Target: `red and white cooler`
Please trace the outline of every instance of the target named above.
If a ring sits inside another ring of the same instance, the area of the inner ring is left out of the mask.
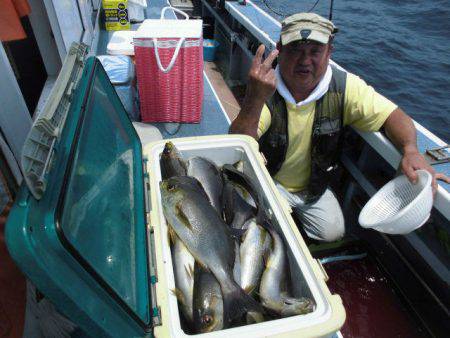
[[[135,53],[136,71],[140,99],[141,117],[143,122],[163,122],[198,123],[201,118],[203,95],[203,55],[202,20],[189,20],[186,14],[171,7],[167,7],[162,10],[160,20],[154,19],[145,20],[136,33],[133,40]],[[164,20],[165,11],[169,9],[180,12],[187,18],[184,20]]]

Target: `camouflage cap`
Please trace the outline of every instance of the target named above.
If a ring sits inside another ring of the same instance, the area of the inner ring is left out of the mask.
[[[302,40],[310,40],[325,44],[328,43],[330,36],[337,30],[333,23],[321,16],[314,13],[298,13],[288,17],[282,21],[281,35],[281,41],[282,45],[286,45],[292,42]]]

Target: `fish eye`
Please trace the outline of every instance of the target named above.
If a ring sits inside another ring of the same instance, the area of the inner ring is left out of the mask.
[[[209,315],[204,315],[203,318],[203,322],[206,324],[210,324],[212,321],[212,317]]]

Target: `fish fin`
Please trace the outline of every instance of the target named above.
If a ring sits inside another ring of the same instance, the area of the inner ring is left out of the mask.
[[[185,267],[185,271],[186,273],[189,277],[189,278],[193,279],[194,277],[194,266],[190,264],[189,265],[185,266],[187,265],[183,266]]]
[[[261,305],[257,302],[250,296],[244,292],[245,291],[236,284],[232,290],[223,295],[223,299],[224,319],[224,323],[225,327],[230,327],[231,324],[235,322],[239,323],[245,320],[245,316],[248,312],[259,313],[263,313],[264,311]]]
[[[180,289],[176,288],[170,290],[172,293],[177,299],[180,303],[185,304],[186,304],[186,301],[184,295]]]
[[[247,286],[243,289],[245,293],[249,294],[250,296],[256,288],[256,286],[254,285],[249,285]]]
[[[168,230],[169,241],[173,244],[176,242],[177,238],[177,236],[175,232],[171,226],[169,223]]]
[[[259,323],[264,321],[264,317],[261,313],[257,312],[253,312],[251,311],[246,314],[246,323],[248,324],[252,324]]]
[[[264,228],[264,229],[272,235],[273,232],[277,233],[277,232],[274,227],[272,222],[269,218],[265,218],[260,222],[259,223],[257,219],[257,224]]]
[[[243,241],[247,230],[243,229],[230,228],[230,233],[233,238],[239,241]]]
[[[182,209],[181,202],[177,204],[176,203],[175,207],[177,215],[180,219],[180,222],[184,225],[189,229],[192,230],[192,227],[187,216],[186,215],[183,211]]]
[[[264,266],[267,267],[269,263],[269,260],[271,252],[272,251],[270,247],[269,249],[265,250],[262,256]]]
[[[239,170],[238,171],[243,173],[243,170],[244,162],[241,160],[238,161],[233,164],[234,169],[235,168],[237,169],[235,170]]]
[[[199,266],[200,268],[209,272],[210,272],[210,269],[205,265],[201,262],[196,260],[196,262]]]

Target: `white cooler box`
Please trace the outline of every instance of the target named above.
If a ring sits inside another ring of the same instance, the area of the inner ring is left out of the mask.
[[[313,259],[290,214],[289,206],[279,194],[270,176],[264,166],[263,160],[258,151],[258,144],[252,138],[238,135],[219,135],[202,137],[171,139],[185,159],[195,156],[201,156],[213,161],[219,166],[227,163],[232,164],[240,160],[244,161],[244,172],[260,184],[265,196],[266,200],[277,221],[274,225],[279,234],[283,237],[286,246],[292,279],[293,288],[292,292],[294,296],[303,296],[312,297],[317,305],[314,312],[304,315],[295,316],[208,333],[194,335],[201,337],[268,337],[272,336],[299,337],[325,337],[330,336],[340,329],[345,320],[345,312],[341,299],[338,295],[331,295],[325,283],[327,276],[319,262]],[[148,160],[148,171],[151,189],[151,209],[149,223],[154,233],[156,256],[156,268],[158,281],[156,285],[156,302],[161,310],[161,321],[164,325],[154,327],[155,337],[189,337],[183,330],[180,321],[177,299],[171,291],[175,288],[174,275],[168,235],[168,229],[162,209],[159,185],[161,178],[159,159],[167,139],[143,146],[143,154]]]
[[[161,205],[159,186],[161,178],[159,157],[167,140],[141,143],[99,60],[93,57],[83,60],[87,53],[87,45],[74,45],[70,50],[45,108],[36,120],[26,141],[22,159],[25,179],[8,218],[5,234],[9,252],[17,265],[32,283],[67,317],[91,337],[189,337],[182,329],[176,298],[171,291],[175,286],[167,228]],[[274,227],[284,239],[293,282],[291,293],[295,296],[303,295],[314,299],[316,307],[312,313],[196,335],[208,337],[327,337],[339,330],[345,319],[345,312],[339,295],[331,295],[325,283],[326,275],[317,261],[313,260],[290,215],[286,202],[282,200],[264,166],[256,141],[249,137],[234,135],[222,135],[171,140],[185,157],[201,155],[220,165],[243,160],[245,173],[259,183],[276,221]],[[142,140],[152,135],[144,130],[141,134]]]

